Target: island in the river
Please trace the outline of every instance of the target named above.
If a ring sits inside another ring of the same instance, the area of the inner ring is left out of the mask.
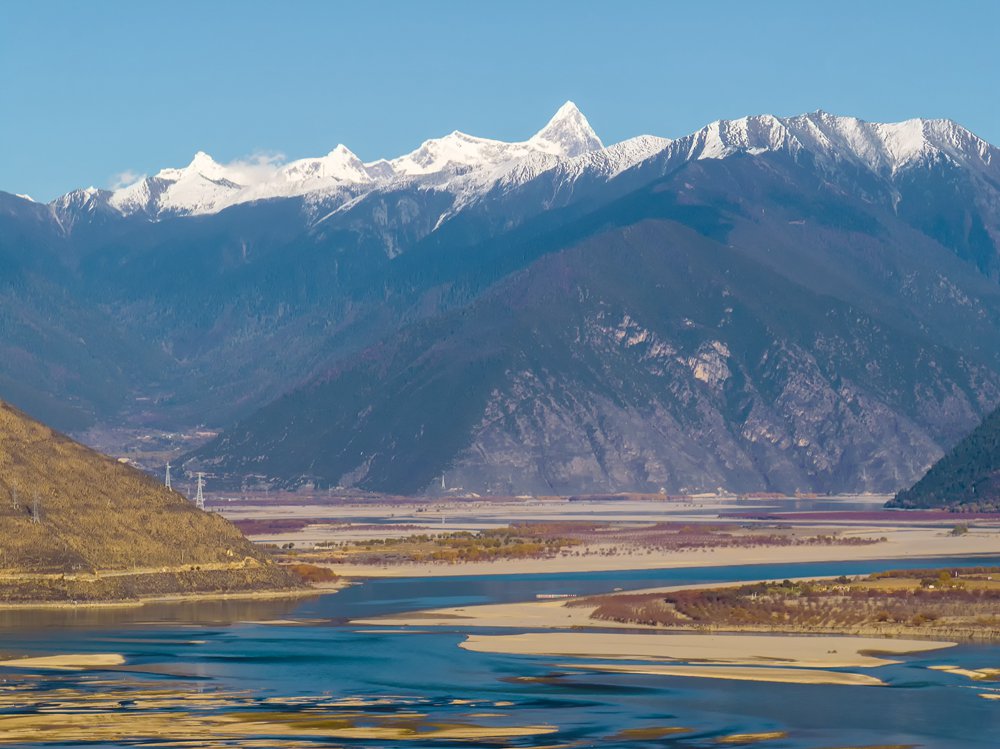
[[[597,596],[570,600],[566,606],[586,607],[592,620],[670,628],[679,630],[824,634],[848,634],[872,636],[942,637],[963,640],[1000,640],[1000,567],[973,567],[878,572],[867,576],[814,580],[762,582],[732,586]]]

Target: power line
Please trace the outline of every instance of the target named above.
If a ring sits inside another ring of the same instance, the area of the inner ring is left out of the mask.
[[[197,486],[195,499],[194,501],[197,508],[201,510],[205,510],[205,503],[203,494],[204,478],[205,474],[201,472],[196,473],[197,479]]]

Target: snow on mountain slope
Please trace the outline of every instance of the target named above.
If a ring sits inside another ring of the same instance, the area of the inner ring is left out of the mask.
[[[228,165],[221,165],[204,152],[198,151],[187,167],[163,169],[152,178],[147,178],[114,192],[109,201],[110,205],[125,215],[136,213],[148,213],[154,216],[164,213],[196,214],[213,212],[230,203],[232,198],[245,188],[254,175],[249,171]]]
[[[603,144],[575,104],[567,101],[556,113],[544,128],[527,141],[510,143],[477,137],[456,131],[442,138],[426,141],[414,152],[388,162],[395,174],[413,176],[437,173],[449,170],[460,170],[464,167],[478,169],[506,164],[539,154],[546,154],[561,158],[569,158],[603,148]]]
[[[883,176],[892,176],[902,169],[923,160],[943,157],[965,167],[980,171],[994,165],[997,149],[950,120],[913,119],[897,123],[871,123],[852,117],[837,116],[822,111],[786,118],[762,115],[712,123],[696,133],[675,141],[675,148],[684,150],[686,159],[722,158],[739,152],[752,154],[783,150],[795,155],[807,151],[826,163],[853,162]]]
[[[278,168],[264,180],[240,190],[225,203],[218,206],[217,210],[233,204],[273,198],[292,197],[313,194],[328,196],[339,193],[350,195],[364,193],[391,176],[391,172],[380,163],[365,164],[343,144],[339,144],[333,151],[322,157],[296,160]]]

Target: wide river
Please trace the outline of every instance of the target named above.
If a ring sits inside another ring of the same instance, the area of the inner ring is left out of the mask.
[[[558,666],[572,659],[471,653],[458,647],[468,632],[460,628],[417,631],[351,626],[347,620],[426,608],[533,599],[539,593],[588,593],[686,583],[848,574],[936,565],[998,564],[996,558],[773,565],[566,574],[371,580],[331,595],[295,601],[205,602],[104,610],[89,609],[0,613],[0,649],[4,656],[112,653],[123,655],[125,664],[108,670],[64,671],[0,669],[0,716],[33,716],[42,721],[36,743],[0,733],[0,746],[251,746],[260,747],[505,745],[509,746],[710,747],[735,734],[783,733],[756,746],[820,749],[863,746],[1000,747],[1000,703],[980,695],[1000,693],[1000,685],[928,668],[935,665],[1000,669],[1000,645],[968,645],[899,659],[903,662],[869,671],[888,683],[885,687],[802,685],[576,671]],[[287,736],[262,722],[259,733],[240,740],[208,733],[204,742],[174,742],[145,733],[143,720],[134,720],[108,741],[108,714],[128,716],[132,712],[147,716],[164,713],[193,721],[230,715],[245,721],[254,716],[299,714],[324,718],[315,726],[379,726],[420,715],[417,733],[404,740]],[[497,739],[451,738],[433,732],[450,725],[544,727],[549,733]],[[60,727],[93,715],[94,733],[65,737]],[[195,707],[168,699],[150,700],[151,691],[197,696]],[[135,690],[136,699],[121,698],[126,690]]]

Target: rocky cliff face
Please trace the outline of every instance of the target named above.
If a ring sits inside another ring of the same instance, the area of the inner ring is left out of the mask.
[[[323,485],[356,485],[388,491],[418,492],[444,485],[482,493],[558,493],[639,490],[889,491],[924,470],[976,415],[1000,398],[1000,380],[993,359],[963,355],[920,328],[836,298],[821,296],[737,250],[677,222],[646,221],[600,234],[573,248],[544,257],[458,313],[404,331],[232,429],[196,456],[220,473],[295,476]]]

